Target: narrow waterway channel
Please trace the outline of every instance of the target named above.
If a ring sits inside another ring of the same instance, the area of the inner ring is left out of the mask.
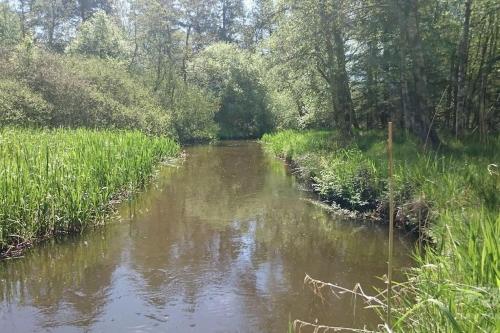
[[[289,320],[298,319],[351,327],[376,326],[379,321],[376,315],[354,303],[351,297],[327,298],[324,303],[302,284],[305,274],[350,288],[360,282],[366,291],[384,287],[379,278],[386,272],[387,238],[385,228],[361,223],[341,221],[307,200],[309,193],[300,190],[300,184],[288,171],[282,162],[266,155],[259,144],[254,142],[224,142],[218,145],[188,147],[186,161],[179,167],[162,166],[158,178],[132,202],[120,205],[118,221],[98,230],[61,240],[47,242],[29,251],[24,258],[0,261],[0,332],[286,332]],[[411,242],[399,235],[395,241],[396,268],[411,266]]]

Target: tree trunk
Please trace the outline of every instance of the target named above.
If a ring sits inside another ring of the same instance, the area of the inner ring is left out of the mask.
[[[56,12],[57,8],[55,3],[52,3],[50,9],[50,20],[48,24],[48,45],[50,49],[54,49],[54,38],[56,22]]]
[[[229,40],[228,41],[227,28],[228,30],[227,23],[227,5],[226,0],[223,0],[222,3],[222,24],[220,36],[221,40],[224,41],[228,42]]]
[[[469,38],[469,31],[471,11],[472,0],[466,0],[465,7],[465,16],[462,34],[458,50],[458,55],[457,59],[458,63],[457,97],[457,106],[455,112],[455,136],[458,137],[460,131],[464,124],[460,124],[462,119],[465,114],[466,90],[466,79],[468,60]]]
[[[190,24],[187,29],[187,31],[185,41],[185,47],[184,54],[182,62],[182,69],[183,81],[186,82],[187,80],[187,61],[189,50],[189,40],[192,28],[192,27]]]
[[[428,143],[433,146],[439,144],[439,139],[434,128],[431,127],[430,118],[431,109],[428,91],[427,77],[425,71],[425,63],[423,49],[421,39],[419,32],[419,25],[418,0],[401,0],[407,2],[409,6],[408,25],[409,57],[410,57],[414,84],[414,111],[412,128],[412,132],[416,135],[423,141],[425,146]]]
[[[376,83],[375,74],[376,68],[375,64],[376,54],[375,41],[369,41],[368,46],[368,59],[366,65],[366,91],[367,95],[366,116],[366,128],[370,129],[375,127],[375,116],[378,112],[378,100]]]
[[[407,24],[408,15],[407,8],[403,7],[399,0],[396,0],[394,11],[398,18],[398,23],[399,33],[398,39],[399,45],[398,49],[399,61],[399,86],[401,117],[401,128],[406,130],[411,128],[412,120],[412,106],[410,102],[408,78],[408,68],[407,64],[408,48]]]
[[[128,67],[130,71],[135,62],[138,55],[139,47],[137,32],[137,15],[135,7],[134,9],[133,7],[132,12],[134,31],[134,51]]]
[[[352,134],[352,128],[355,122],[354,118],[354,114],[351,94],[348,74],[346,69],[345,46],[340,26],[338,24],[334,24],[333,33],[335,43],[336,69],[336,79],[335,81],[338,99],[339,109],[338,111],[343,115],[343,134]]]

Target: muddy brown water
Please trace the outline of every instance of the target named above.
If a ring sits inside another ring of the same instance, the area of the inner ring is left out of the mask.
[[[162,166],[156,180],[131,202],[123,203],[119,209],[120,217],[103,228],[65,239],[53,240],[33,249],[23,258],[0,262],[0,332],[286,332],[290,320],[297,319],[324,324],[353,327],[377,327],[378,317],[348,296],[319,298],[303,285],[305,274],[350,288],[360,282],[366,291],[383,287],[379,277],[386,272],[387,238],[386,228],[349,221],[343,221],[308,201],[312,194],[300,190],[300,184],[288,171],[282,162],[265,154],[259,144],[254,142],[224,142],[218,145],[189,147],[187,160],[180,167]],[[395,266],[400,269],[411,265],[411,242],[402,235],[398,235],[395,242]]]

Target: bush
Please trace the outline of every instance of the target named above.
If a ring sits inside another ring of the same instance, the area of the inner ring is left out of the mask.
[[[235,46],[223,43],[219,43],[209,47],[200,54],[191,64],[189,77],[192,82],[211,92],[220,99],[220,107],[215,118],[220,127],[220,137],[225,138],[237,138],[258,137],[273,128],[273,122],[268,108],[266,91],[260,79],[257,61],[253,56]]]
[[[19,82],[10,80],[0,79],[0,123],[7,125],[40,126],[47,124],[53,111],[53,107],[43,99],[41,95],[32,91],[26,86]]]
[[[181,142],[194,142],[212,140],[216,139],[219,128],[215,122],[214,117],[218,107],[217,100],[199,89],[180,83],[174,94],[174,99],[172,105],[172,122],[178,137]]]
[[[148,134],[176,136],[171,120],[171,112],[163,107],[151,91],[138,79],[128,73],[126,66],[118,61],[109,59],[85,58],[81,56],[66,56],[49,53],[33,47],[28,44],[20,46],[15,60],[0,67],[5,77],[9,77],[10,85],[2,84],[3,95],[11,94],[10,98],[4,95],[3,101],[10,101],[8,108],[4,106],[3,117],[10,119],[9,123],[30,124],[53,127],[72,127],[138,129]],[[35,101],[43,107],[38,111],[28,111]],[[35,96],[29,99],[21,98],[19,94]],[[14,80],[21,89],[12,87]],[[31,101],[23,107],[20,101]]]
[[[185,142],[214,140],[217,136],[218,127],[213,119],[219,104],[217,98],[195,86],[187,85],[175,76],[172,85],[153,91],[147,76],[131,73],[125,63],[119,59],[88,57],[80,55],[61,55],[38,49],[30,38],[25,38],[9,56],[0,60],[0,74],[2,78],[0,87],[1,111],[0,118],[6,124],[45,126],[49,127],[137,129],[152,135],[165,135]]]

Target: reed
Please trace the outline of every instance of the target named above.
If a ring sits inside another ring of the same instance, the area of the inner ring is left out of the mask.
[[[25,244],[57,234],[80,231],[91,225],[102,223],[110,209],[110,203],[123,195],[143,186],[159,161],[166,158],[176,156],[179,152],[179,146],[172,139],[149,137],[139,132],[102,130],[38,130],[3,128],[0,132],[0,248],[4,254]]]

